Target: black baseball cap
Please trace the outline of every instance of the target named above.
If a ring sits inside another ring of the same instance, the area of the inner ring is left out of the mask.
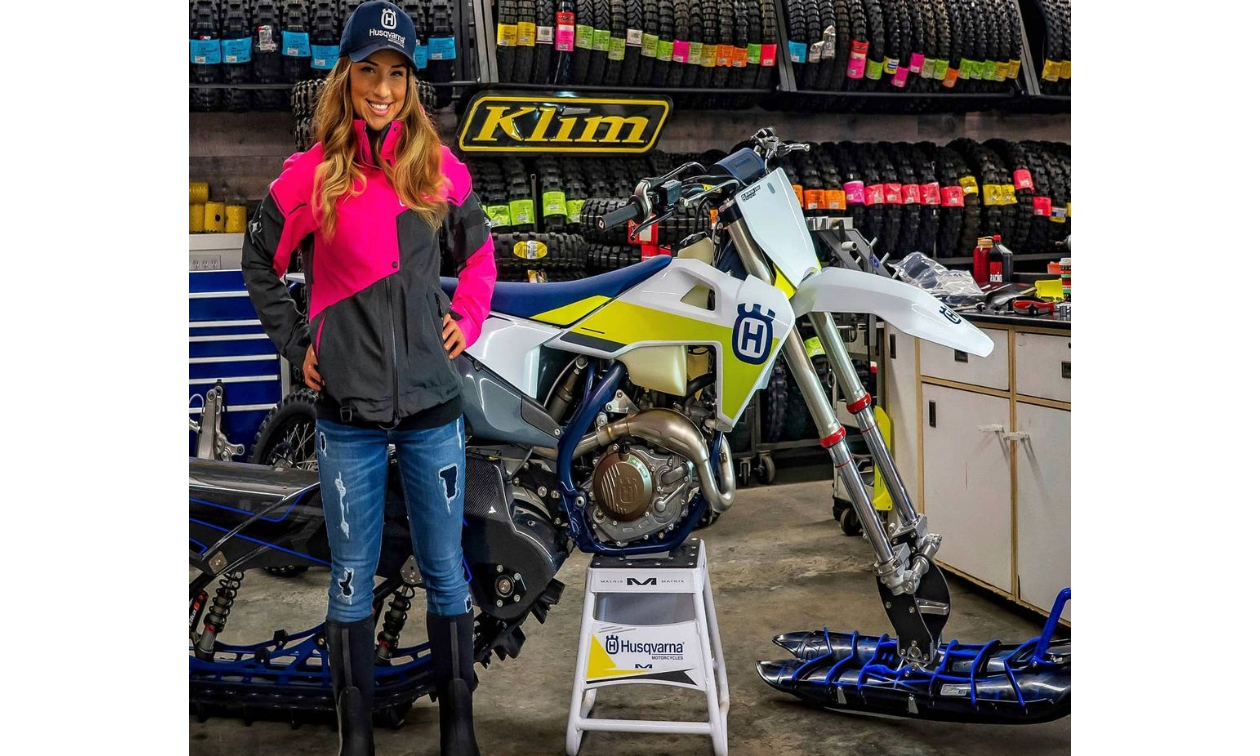
[[[373,53],[382,50],[394,50],[402,53],[413,68],[417,37],[414,23],[404,11],[392,3],[381,0],[374,0],[360,5],[345,22],[340,42],[339,56],[348,56],[352,62],[360,62]]]

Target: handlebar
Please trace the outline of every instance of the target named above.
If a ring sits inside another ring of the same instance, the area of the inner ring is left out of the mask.
[[[602,216],[598,217],[597,224],[600,230],[618,226],[630,221],[640,221],[644,218],[645,214],[637,197],[633,197],[627,205]]]

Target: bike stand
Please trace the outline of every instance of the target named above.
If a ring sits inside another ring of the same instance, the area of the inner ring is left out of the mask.
[[[587,575],[577,662],[566,736],[566,754],[577,756],[584,731],[672,733],[710,735],[716,756],[726,756],[729,690],[703,541],[693,537],[672,551],[631,557],[593,556]],[[708,721],[675,721],[590,718],[598,688],[629,684],[667,685],[705,692],[707,700]]]

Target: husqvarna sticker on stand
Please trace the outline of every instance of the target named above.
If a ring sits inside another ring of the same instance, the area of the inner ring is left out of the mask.
[[[638,682],[670,685],[700,690],[702,650],[694,621],[663,625],[633,626],[595,621],[589,641],[590,650],[586,671],[586,686],[592,687],[604,684]]]

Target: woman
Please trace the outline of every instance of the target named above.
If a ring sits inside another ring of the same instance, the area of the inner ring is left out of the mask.
[[[419,102],[414,76],[415,28],[405,12],[389,2],[367,2],[346,21],[337,64],[329,76],[315,114],[316,146],[289,158],[249,226],[241,261],[252,301],[271,340],[293,365],[301,365],[305,384],[319,392],[316,444],[332,564],[326,630],[343,756],[373,754],[371,719],[375,620],[370,603],[381,546],[388,469],[387,445],[395,445],[412,532],[413,548],[426,586],[428,631],[441,709],[442,754],[478,754],[472,726],[472,604],[463,574],[461,540],[464,486],[464,438],[459,382],[452,360],[477,339],[488,310],[495,272],[489,229],[465,166],[445,148]],[[314,240],[307,272],[310,322],[301,317],[281,280],[295,249],[310,236]],[[449,301],[438,284],[440,253],[453,254],[460,271],[455,297]]]

